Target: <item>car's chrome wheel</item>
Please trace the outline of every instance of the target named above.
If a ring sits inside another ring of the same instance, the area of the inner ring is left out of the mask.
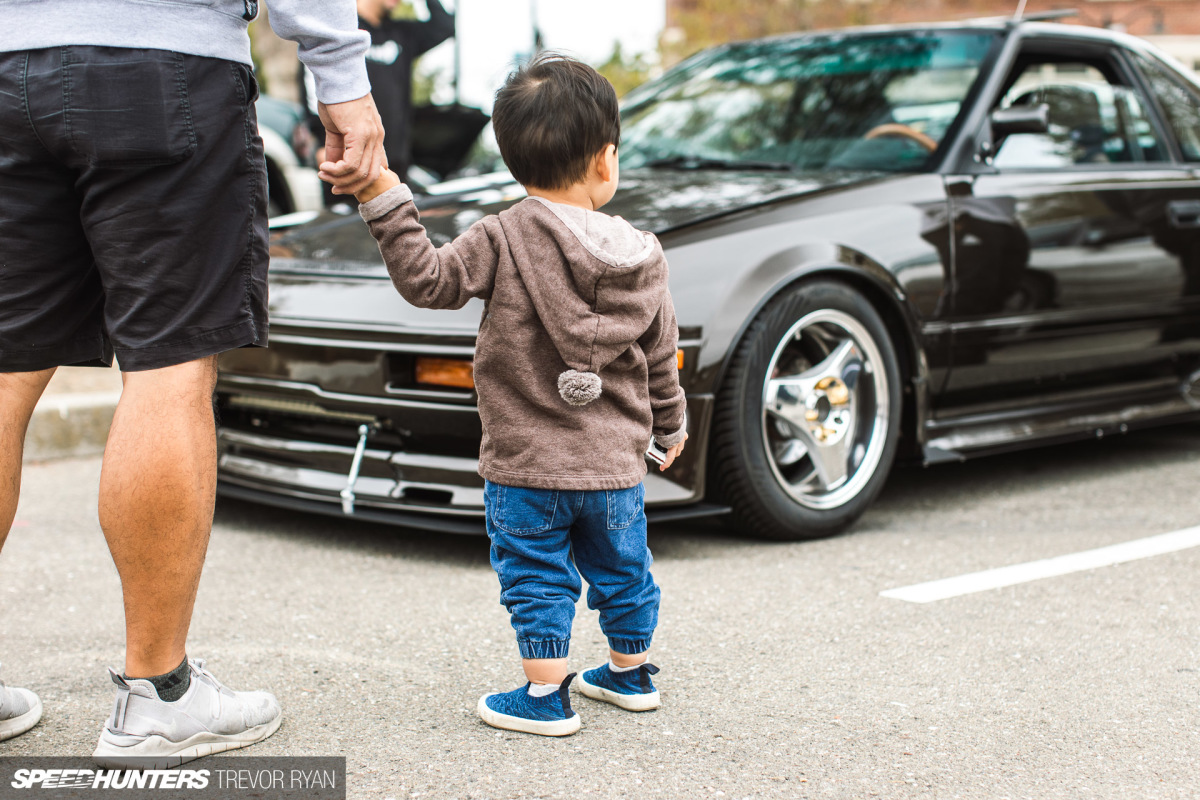
[[[896,451],[901,413],[901,382],[898,361],[884,321],[868,300],[849,286],[831,281],[813,281],[788,288],[755,318],[734,351],[717,400],[713,425],[710,479],[716,494],[731,506],[736,526],[746,534],[778,539],[812,538],[839,532],[859,517],[882,488]]]
[[[772,355],[763,389],[762,434],[772,472],[784,491],[804,507],[821,510],[836,509],[860,493],[873,474],[885,450],[890,413],[888,378],[878,346],[863,324],[842,310],[824,309],[808,313],[787,331]]]

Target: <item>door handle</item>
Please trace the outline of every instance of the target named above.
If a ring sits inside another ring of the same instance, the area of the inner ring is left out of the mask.
[[[1169,223],[1175,228],[1186,229],[1200,228],[1200,200],[1177,200],[1167,203],[1167,215]]]

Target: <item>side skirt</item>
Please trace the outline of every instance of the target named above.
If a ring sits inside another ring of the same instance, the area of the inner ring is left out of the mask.
[[[1141,428],[1200,420],[1200,408],[1186,393],[1177,390],[1136,397],[1111,398],[1102,405],[1093,399],[1087,402],[1064,401],[1035,408],[944,416],[927,422],[925,428],[924,464],[932,464],[959,461],[982,455],[994,454],[1055,443],[1123,434]]]

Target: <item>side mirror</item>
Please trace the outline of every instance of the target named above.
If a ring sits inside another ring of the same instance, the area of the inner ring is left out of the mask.
[[[1049,106],[1045,103],[1032,106],[1016,106],[993,111],[990,117],[993,138],[997,143],[1010,135],[1032,133],[1046,133],[1049,129]]]

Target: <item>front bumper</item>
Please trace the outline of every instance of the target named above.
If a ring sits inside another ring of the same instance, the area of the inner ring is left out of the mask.
[[[224,375],[218,387],[218,492],[223,496],[287,508],[452,533],[483,533],[483,479],[478,475],[478,460],[465,454],[478,446],[478,414],[473,406],[329,393],[312,384],[259,377]],[[645,480],[648,518],[655,521],[721,513],[728,509],[702,503],[703,437],[711,410],[711,396],[689,397],[690,446],[668,477],[650,471]],[[410,438],[424,449],[439,449],[443,452],[416,452],[405,444]],[[404,436],[394,432],[403,426]]]

